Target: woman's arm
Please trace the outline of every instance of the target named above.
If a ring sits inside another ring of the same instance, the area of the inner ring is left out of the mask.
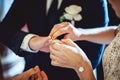
[[[91,63],[82,49],[77,46],[74,42],[71,41],[73,40],[63,39],[62,41],[56,40],[51,41],[50,52],[51,64],[55,66],[70,68],[75,70],[78,75],[80,79],[81,80],[95,80],[95,78],[93,74],[93,70],[91,64]]]
[[[115,36],[115,32],[117,27],[113,26],[115,27],[111,26],[109,27],[104,27],[98,28],[84,29],[77,29],[81,32],[80,33],[78,40],[84,40],[96,43],[103,44],[108,44],[112,41]]]
[[[59,36],[63,34],[67,34],[63,37],[65,38],[69,38],[73,40],[74,41],[80,40],[84,40],[96,43],[103,44],[107,44],[111,42],[111,41],[115,36],[115,31],[117,27],[115,26],[106,27],[96,28],[85,29],[81,28],[75,28],[72,24],[65,22],[64,23],[58,24],[55,25],[51,31],[50,36],[53,38],[51,39],[55,39]]]

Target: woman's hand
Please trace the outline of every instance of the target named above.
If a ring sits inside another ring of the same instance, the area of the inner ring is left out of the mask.
[[[55,40],[51,41],[50,49],[50,53],[51,63],[52,65],[62,67],[74,69],[78,75],[80,79],[81,80],[95,80],[95,78],[93,74],[93,70],[91,64],[91,63],[82,49],[77,46],[77,44],[75,44],[72,40],[68,39],[62,39],[61,41],[59,40]],[[82,72],[80,69],[82,66]]]
[[[80,35],[80,31],[76,28],[74,27],[74,23],[70,24],[72,23],[66,22],[65,22],[58,24],[54,25],[54,26],[49,35],[49,37],[50,35],[52,39],[57,39],[57,37],[59,37],[61,35],[65,34],[64,37],[64,39],[69,38],[73,40],[74,41],[78,40]]]
[[[77,68],[81,65],[83,64],[81,63],[88,62],[89,62],[89,60],[86,55],[81,48],[78,47],[77,44],[75,44],[72,40],[68,39],[62,39],[62,41],[58,40],[55,40],[51,41],[50,52],[51,64],[55,66],[57,66],[69,68],[76,69],[77,66]]]

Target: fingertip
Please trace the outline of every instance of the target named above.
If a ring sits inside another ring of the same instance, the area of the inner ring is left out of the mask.
[[[35,67],[34,69],[37,71],[40,71],[40,69],[38,65],[36,66]]]
[[[51,39],[51,36],[49,34],[48,38]]]
[[[41,71],[41,76],[42,74],[43,78],[48,79],[47,74],[46,75],[45,71]]]
[[[35,68],[38,68],[38,65],[36,65]]]

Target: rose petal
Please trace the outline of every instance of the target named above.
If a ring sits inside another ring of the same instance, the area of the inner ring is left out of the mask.
[[[83,18],[82,17],[80,14],[78,14],[74,16],[74,20],[79,21]]]
[[[70,6],[65,8],[65,10],[68,14],[72,14],[73,15],[77,14],[82,11],[82,8],[80,6],[74,5],[70,5]]]
[[[69,14],[64,14],[64,17],[69,20],[73,20],[73,16]]]

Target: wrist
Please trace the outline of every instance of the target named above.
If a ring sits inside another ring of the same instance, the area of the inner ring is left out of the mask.
[[[36,43],[39,38],[39,36],[34,36],[29,40],[28,45],[31,50],[36,51],[38,50],[37,45],[37,43]]]
[[[90,62],[88,61],[84,61],[86,62],[83,62],[80,64],[76,66],[75,70],[81,80],[90,80],[88,79],[92,80],[95,80],[94,73],[93,75],[93,70]]]
[[[35,34],[27,34],[24,38],[20,47],[22,51],[23,50],[29,52],[35,53],[39,51],[38,50],[36,51],[32,51],[34,50],[30,49],[30,43],[29,42],[32,37],[39,36]]]
[[[85,33],[85,30],[81,28],[79,28],[79,31],[78,40],[85,40],[85,35],[86,37]]]

